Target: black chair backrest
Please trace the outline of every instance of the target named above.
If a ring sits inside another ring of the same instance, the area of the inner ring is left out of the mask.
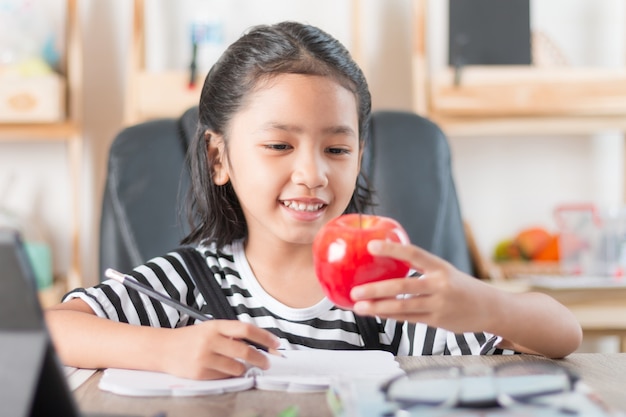
[[[189,232],[183,207],[189,183],[189,173],[185,159],[188,145],[195,132],[197,121],[197,108],[191,108],[178,119],[162,119],[146,122],[126,128],[117,135],[109,151],[108,170],[103,198],[100,228],[100,269],[113,268],[125,272],[155,256],[161,255],[177,247],[182,239]]]
[[[109,267],[125,272],[155,256],[161,255],[177,247],[188,231],[183,205],[189,184],[189,176],[185,156],[190,139],[195,134],[197,122],[197,108],[190,109],[179,119],[165,119],[147,122],[124,129],[116,138],[110,150],[100,229],[100,266],[102,270]],[[374,209],[374,213],[395,218],[407,229],[412,242],[449,261],[462,271],[472,272],[470,259],[450,165],[450,153],[446,137],[438,127],[428,120],[412,113],[381,111],[373,113],[371,131],[363,162],[364,171],[376,190],[378,204]]]
[[[396,111],[379,111],[372,114],[369,142],[364,153],[363,169],[376,192],[377,206],[373,208],[374,213],[394,218],[405,227],[413,243],[447,260],[464,272],[474,273],[465,234],[464,227],[451,168],[451,157],[447,138],[438,126],[428,120],[413,113]]]

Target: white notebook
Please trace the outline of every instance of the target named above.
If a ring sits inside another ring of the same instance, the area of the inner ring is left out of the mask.
[[[91,369],[77,368],[68,366],[64,366],[64,371],[66,379],[71,390],[74,391],[91,377],[96,371],[96,369]]]
[[[403,372],[391,353],[380,351],[349,351],[304,350],[300,351],[281,351],[286,357],[282,358],[268,354],[272,366],[267,370],[252,368],[242,377],[217,380],[194,380],[181,378],[163,373],[110,368],[105,370],[99,384],[100,389],[121,395],[134,396],[199,396],[246,390],[253,388],[268,390],[294,392],[308,392],[325,391],[335,381],[342,378],[358,378],[385,379]]]

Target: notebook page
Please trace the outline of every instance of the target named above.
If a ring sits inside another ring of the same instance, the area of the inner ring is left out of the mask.
[[[256,377],[256,388],[267,390],[279,390],[293,392],[301,392],[324,391],[335,381],[342,378],[355,378],[384,379],[403,372],[391,353],[382,351],[339,351],[317,350],[301,350],[297,351],[282,351],[285,357],[269,356],[271,364],[270,368]]]
[[[206,381],[191,380],[156,372],[118,369],[106,369],[99,383],[100,389],[121,395],[136,396],[190,396],[207,395],[246,390],[254,387],[266,390],[297,392],[308,392],[325,391],[336,380],[342,378],[369,378],[384,379],[403,372],[391,353],[380,351],[345,351],[304,350],[300,351],[282,351],[284,358],[268,354],[271,364],[270,369],[265,371],[255,368],[250,369],[245,377]]]
[[[96,371],[95,369],[75,368],[77,367],[64,366],[63,368],[66,379],[71,390],[74,391],[91,377]]]
[[[254,378],[234,378],[218,380],[197,380],[181,378],[164,373],[145,371],[109,368],[105,370],[98,386],[102,390],[125,396],[195,396],[210,395],[247,390],[254,386]]]

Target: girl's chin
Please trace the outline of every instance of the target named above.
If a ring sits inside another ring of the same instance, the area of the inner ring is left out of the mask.
[[[299,245],[312,246],[314,239],[318,232],[321,227],[316,227],[314,228],[310,228],[307,230],[295,230],[298,228],[291,228],[278,235],[281,240],[287,244],[292,245]]]
[[[315,232],[301,233],[297,234],[295,233],[284,237],[284,241],[290,244],[297,245],[302,245],[311,246],[313,243],[316,234],[316,230]]]

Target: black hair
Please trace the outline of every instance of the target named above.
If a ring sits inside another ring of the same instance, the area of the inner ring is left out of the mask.
[[[191,172],[191,186],[188,196],[188,218],[191,232],[183,239],[182,244],[194,243],[203,240],[216,242],[219,247],[247,236],[247,225],[238,199],[230,182],[218,187],[213,181],[211,161],[208,156],[206,131],[211,131],[224,136],[227,147],[228,126],[231,119],[241,107],[245,98],[259,83],[279,74],[295,74],[318,75],[331,77],[355,95],[358,107],[359,143],[362,148],[368,136],[371,108],[371,98],[367,83],[361,70],[341,43],[330,35],[316,27],[295,22],[283,22],[272,25],[261,25],[252,28],[229,47],[212,67],[205,80],[200,96],[198,129],[190,145],[188,154]],[[372,192],[365,177],[361,171],[353,194],[345,212],[360,212],[372,205]]]

